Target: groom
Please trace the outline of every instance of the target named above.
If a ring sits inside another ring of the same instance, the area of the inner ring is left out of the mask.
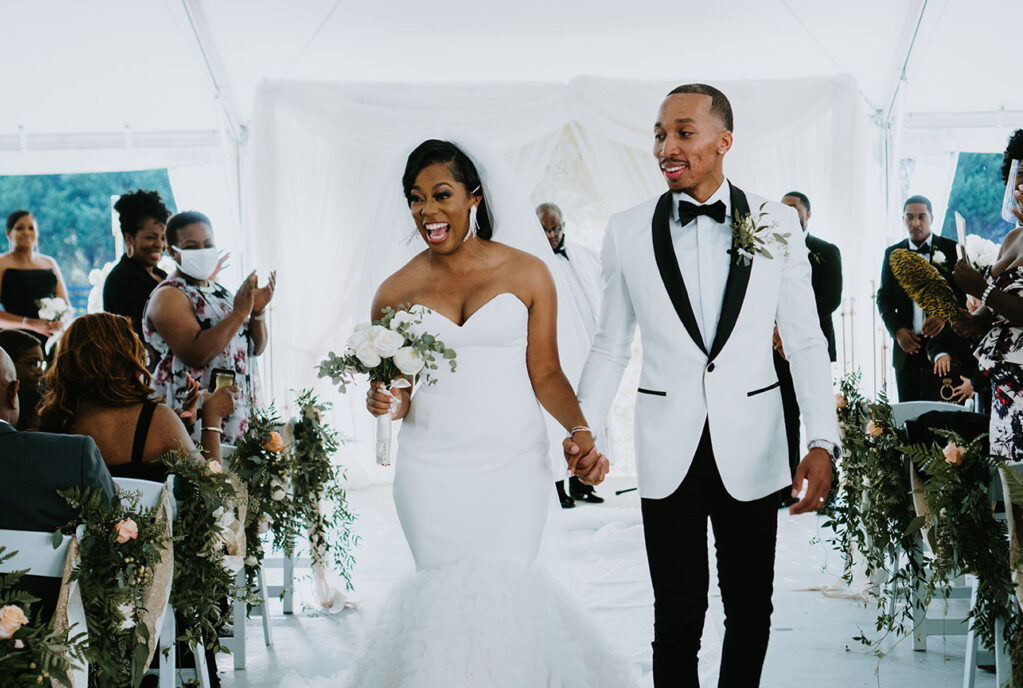
[[[669,190],[663,195],[610,217],[602,251],[604,294],[600,326],[581,378],[578,396],[590,422],[606,417],[627,363],[636,326],[642,328],[643,364],[636,406],[636,456],[646,544],[655,600],[653,671],[656,688],[698,687],[698,653],[708,601],[708,518],[715,536],[718,577],[726,617],[719,684],[723,688],[758,686],[768,643],[777,524],[777,490],[790,482],[782,401],[772,356],[772,334],[776,322],[789,359],[797,399],[802,410],[810,448],[791,483],[793,497],[807,484],[804,496],[789,509],[793,515],[820,509],[827,497],[839,441],[827,344],[820,328],[811,283],[811,270],[796,213],[790,207],[742,191],[724,178],[723,161],[732,144],[732,109],[726,96],[711,86],[691,83],[674,89],[662,102],[655,125],[653,151]],[[765,254],[733,227],[749,225],[751,218],[769,244]],[[566,458],[577,459],[577,447],[565,440]]]

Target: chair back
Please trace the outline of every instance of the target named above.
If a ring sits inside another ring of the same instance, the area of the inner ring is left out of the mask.
[[[1014,462],[1001,467],[999,471],[1002,485],[1010,547],[1010,568],[1017,598],[1023,606],[1023,509],[1012,501],[1012,487],[1006,474],[1011,471],[1019,480],[1023,480],[1023,462]]]
[[[8,573],[18,570],[28,569],[28,575],[56,578],[62,578],[64,571],[68,548],[72,536],[63,536],[61,543],[56,549],[53,545],[53,534],[35,531],[0,530],[0,545],[6,548],[8,552],[17,551],[15,556],[0,565],[0,573]]]
[[[115,483],[121,491],[141,492],[141,497],[140,501],[143,508],[152,508],[159,505],[165,483],[146,480],[125,478],[115,478]]]
[[[222,444],[220,445],[221,455],[221,461],[225,467],[230,466],[231,461],[237,450],[235,446],[230,444]]]
[[[891,405],[892,411],[893,421],[896,427],[903,427],[907,421],[915,420],[925,413],[932,411],[963,412],[969,410],[962,406],[944,402],[922,401],[899,402]]]

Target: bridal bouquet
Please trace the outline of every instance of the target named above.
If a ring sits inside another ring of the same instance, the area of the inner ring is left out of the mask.
[[[402,305],[397,309],[385,308],[381,320],[358,324],[340,356],[331,350],[319,368],[319,377],[328,377],[344,393],[357,375],[368,375],[371,383],[380,382],[391,390],[408,388],[419,382],[431,385],[436,383],[430,371],[438,369],[438,358],[448,361],[453,372],[456,368],[456,353],[433,335],[420,332],[416,326],[422,321],[422,314],[412,312],[411,305]],[[391,450],[391,419],[387,414],[377,417],[376,461],[380,465],[389,465]]]
[[[996,261],[998,257],[1000,246],[985,238],[975,234],[967,235],[964,248],[968,258],[972,264],[978,271],[982,272]]]

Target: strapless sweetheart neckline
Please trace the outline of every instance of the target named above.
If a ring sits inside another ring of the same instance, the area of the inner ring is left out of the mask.
[[[467,326],[471,320],[500,297],[505,296],[511,296],[528,311],[528,308],[516,294],[510,291],[506,291],[496,294],[474,311],[460,324],[437,310],[421,303],[414,303],[412,307],[418,307],[423,309],[427,312],[432,313],[438,316],[455,327],[461,329]]]

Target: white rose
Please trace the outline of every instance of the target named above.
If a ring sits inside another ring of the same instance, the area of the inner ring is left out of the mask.
[[[349,337],[346,343],[349,349],[356,352],[360,346],[366,342],[370,341],[370,338],[367,332],[357,330]]]
[[[263,514],[260,518],[257,525],[257,533],[262,534],[268,532],[270,528],[270,518],[268,514]]]
[[[57,319],[58,315],[50,306],[44,306],[38,310],[38,317],[43,320],[50,321]]]
[[[272,500],[276,501],[280,501],[284,499],[287,493],[282,489],[276,489],[271,495]]]
[[[393,357],[393,362],[404,375],[412,376],[420,372],[424,366],[425,362],[412,347],[402,347],[396,351]]]
[[[124,619],[120,626],[120,630],[127,630],[135,626],[134,615],[134,607],[130,602],[126,602],[118,607],[118,610]]]
[[[945,253],[939,250],[935,252],[933,257],[935,262],[941,264],[947,263],[948,259]]]
[[[404,343],[404,337],[400,334],[392,330],[378,326],[374,326],[372,334],[373,342],[377,352],[382,358],[391,358],[395,353]]]
[[[368,322],[361,322],[354,327],[354,332],[359,333],[368,333],[372,327],[372,323]]]
[[[396,331],[403,325],[410,325],[414,323],[416,319],[412,314],[407,311],[402,310],[396,312],[393,317],[390,324],[390,329]]]
[[[355,354],[359,361],[368,368],[374,368],[381,363],[381,358],[373,342],[367,339],[354,349]]]

